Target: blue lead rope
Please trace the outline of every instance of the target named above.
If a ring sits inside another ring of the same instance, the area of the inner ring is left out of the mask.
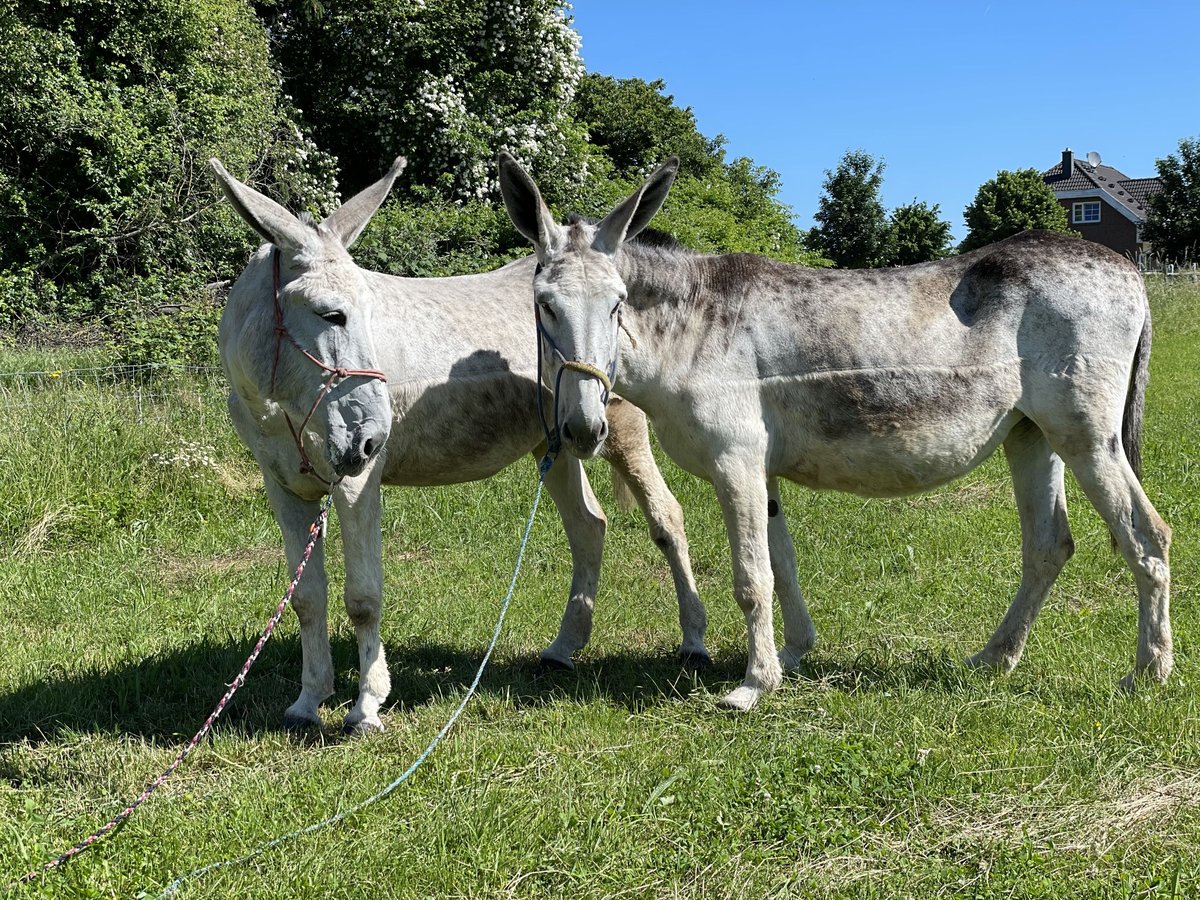
[[[378,792],[353,806],[324,820],[279,836],[241,857],[212,863],[177,877],[156,896],[155,900],[173,896],[184,882],[198,878],[214,870],[247,862],[292,839],[319,831],[336,824],[386,797],[407,780],[426,760],[451,729],[476,691],[498,640],[515,588],[540,501],[545,479],[554,457],[548,452],[539,464],[539,479],[532,507],[520,545],[513,574],[507,591],[502,601],[499,616],[490,641],[474,678],[456,709],[442,728],[423,751],[402,774]]]

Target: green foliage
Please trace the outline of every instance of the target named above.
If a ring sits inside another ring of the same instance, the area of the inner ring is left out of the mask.
[[[427,277],[466,274],[489,270],[530,252],[528,242],[514,230],[503,208],[479,201],[457,203],[441,200],[431,200],[423,203],[395,202],[385,205],[374,217],[352,251],[356,261],[363,267],[402,276]]]
[[[889,233],[885,211],[879,196],[884,164],[864,151],[847,151],[834,171],[827,170],[818,210],[813,216],[818,225],[809,232],[809,245],[842,268],[859,268],[886,265],[889,257]]]
[[[1030,168],[1014,171],[1000,170],[995,178],[984,183],[979,189],[973,201],[965,209],[964,216],[969,232],[959,247],[964,252],[981,247],[1029,229],[1042,229],[1066,233],[1075,233],[1068,225],[1066,212],[1037,170]]]
[[[149,311],[126,315],[114,324],[110,348],[115,364],[134,366],[156,364],[195,365],[218,365],[217,336],[221,307],[207,289],[180,281],[170,285],[170,290],[158,295],[160,299],[174,298],[174,303],[166,303]],[[143,280],[138,287],[146,287],[148,280]]]
[[[1155,162],[1163,189],[1149,199],[1150,214],[1143,228],[1144,239],[1152,244],[1155,253],[1169,260],[1180,262],[1200,258],[1200,138],[1179,140],[1179,155],[1171,154]]]
[[[744,252],[770,256],[781,260],[813,266],[828,265],[828,261],[807,248],[791,217],[790,209],[775,200],[780,176],[768,168],[755,166],[747,158],[740,158],[707,177],[679,176],[664,207],[655,220],[653,226],[669,232],[684,245],[701,252]]]
[[[726,161],[723,136],[710,140],[699,132],[690,108],[679,108],[665,91],[665,83],[588,74],[580,81],[573,112],[586,127],[593,148],[587,181],[577,190],[575,211],[600,216],[670,155],[680,156],[681,170],[664,208],[655,221],[655,227],[668,231],[685,245],[702,252],[750,252],[810,265],[827,263],[807,248],[792,220],[791,209],[778,201],[780,174],[745,157]]]
[[[711,140],[699,133],[692,109],[675,106],[673,97],[664,93],[666,86],[663,80],[619,79],[589,72],[580,80],[572,108],[573,117],[587,127],[589,144],[601,151],[615,171],[628,175],[639,174],[646,175],[672,155],[680,157],[682,174],[700,177],[718,171],[723,160],[723,137]]]
[[[316,9],[306,0],[284,1],[265,10],[289,93],[296,98],[318,144],[338,158],[340,185],[347,196],[376,179],[398,154],[408,156],[409,164],[400,181],[401,189],[424,187],[436,198],[479,200],[497,197],[495,158],[505,148],[556,191],[568,191],[581,180],[586,156],[582,128],[567,114],[583,67],[578,52],[579,40],[560,0],[367,0],[328,0]]]
[[[940,219],[938,203],[931,207],[914,199],[913,203],[893,209],[889,219],[889,263],[893,265],[909,265],[943,258],[950,253],[951,231],[950,223]]]
[[[17,315],[112,321],[136,314],[139,298],[157,304],[162,287],[230,271],[243,260],[251,240],[244,227],[219,199],[205,160],[214,154],[293,204],[318,208],[332,204],[329,161],[298,133],[268,58],[265,33],[253,14],[239,0],[40,0],[4,14],[0,29],[0,231],[0,307]]]

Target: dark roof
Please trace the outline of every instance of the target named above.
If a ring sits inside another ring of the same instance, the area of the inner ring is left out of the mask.
[[[1093,167],[1084,160],[1075,159],[1070,176],[1064,178],[1062,161],[1042,173],[1043,181],[1056,192],[1093,191],[1107,195],[1111,201],[1127,210],[1140,221],[1144,220],[1149,212],[1145,202],[1151,195],[1161,190],[1161,181],[1158,177],[1151,178],[1131,179],[1119,170],[1102,164]]]
[[[1123,188],[1138,202],[1147,207],[1149,198],[1162,190],[1162,183],[1160,177],[1129,179],[1121,183]]]

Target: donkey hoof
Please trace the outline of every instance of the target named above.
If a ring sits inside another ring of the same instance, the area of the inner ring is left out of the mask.
[[[314,728],[321,728],[321,722],[319,717],[288,711],[284,713],[283,722],[283,726],[286,730],[293,731],[305,731]]]
[[[719,700],[717,706],[722,709],[738,712],[746,712],[754,707],[762,693],[761,689],[742,685]]]
[[[1173,654],[1171,648],[1164,649],[1157,649],[1139,659],[1132,673],[1122,680],[1123,686],[1127,681],[1131,684],[1135,682],[1147,684],[1165,684],[1168,680],[1173,667]]]
[[[688,669],[700,669],[712,666],[712,660],[709,654],[704,649],[699,650],[681,650],[679,653],[679,658],[683,666]]]
[[[545,652],[539,656],[539,669],[550,671],[573,671],[575,667],[574,661],[568,657],[565,658],[549,655]]]
[[[964,663],[968,668],[993,672],[999,675],[1008,675],[1015,669],[1018,660],[1004,655],[997,654],[985,648],[979,652],[965,659]]]
[[[375,733],[381,733],[385,731],[385,727],[380,719],[376,717],[372,718],[364,718],[358,721],[353,722],[347,717],[343,724],[342,731],[343,735],[357,737]]]

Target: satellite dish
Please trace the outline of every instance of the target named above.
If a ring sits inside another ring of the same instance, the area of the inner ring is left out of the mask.
[[[1101,158],[1098,152],[1090,151],[1087,155],[1088,164],[1093,168],[1097,168],[1101,162]]]

